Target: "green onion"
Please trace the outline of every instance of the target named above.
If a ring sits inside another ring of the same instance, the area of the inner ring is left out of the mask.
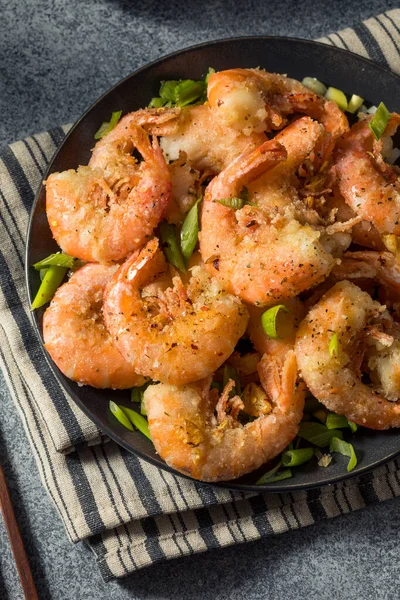
[[[352,421],[348,419],[347,419],[349,427],[352,433],[355,433],[358,429],[358,428],[357,424]]]
[[[319,94],[323,96],[325,95],[327,91],[327,87],[321,82],[315,78],[311,77],[306,77],[302,80],[302,84],[313,91],[315,93]]]
[[[339,350],[339,342],[338,337],[336,333],[334,333],[330,341],[328,349],[329,350],[329,354],[331,358],[336,357],[338,356]]]
[[[256,485],[261,485],[260,481],[263,479],[262,483],[267,484],[276,482],[284,480],[292,477],[292,471],[289,469],[285,469],[267,478],[261,478],[257,483],[256,481]]]
[[[117,112],[113,112],[111,118],[109,122],[103,122],[102,124],[94,136],[95,139],[100,139],[104,137],[106,135],[116,126],[120,119],[122,114],[122,111],[115,111]]]
[[[188,105],[200,100],[205,93],[206,89],[206,85],[205,81],[182,80],[176,87],[175,92],[176,104],[181,107]]]
[[[160,97],[153,97],[148,106],[148,108],[159,108],[165,105],[167,101]]]
[[[287,467],[291,467],[298,466],[304,463],[309,461],[314,455],[314,448],[302,448],[295,450],[289,450],[285,451],[282,455],[282,462],[283,466]]]
[[[131,401],[136,403],[140,403],[142,401],[142,397],[143,393],[141,387],[135,387],[131,389]]]
[[[159,224],[160,235],[162,246],[166,260],[171,264],[183,272],[187,271],[186,269],[184,261],[178,241],[176,229],[174,225],[164,221]]]
[[[257,480],[256,485],[262,485],[267,480],[274,475],[279,470],[282,465],[282,461],[280,459],[279,462],[271,469],[265,473],[262,477]]]
[[[31,305],[31,311],[39,308],[50,301],[63,280],[68,270],[68,267],[50,266],[44,275],[38,291]]]
[[[191,256],[198,240],[199,226],[199,204],[201,201],[200,197],[195,203],[187,214],[183,223],[180,234],[180,243],[182,254],[187,261]]]
[[[235,383],[234,391],[237,395],[241,395],[241,384],[238,372],[235,368],[228,364],[224,364],[223,381],[223,389],[227,384],[231,378]]]
[[[69,255],[60,252],[58,253],[52,254],[38,262],[33,265],[34,268],[39,271],[50,266],[57,266],[62,267],[73,268],[74,265],[77,259]]]
[[[357,464],[357,458],[354,449],[353,445],[335,437],[333,437],[331,441],[329,451],[332,452],[337,452],[341,454],[350,458],[348,463],[347,470],[349,472],[353,470]]]
[[[326,424],[327,428],[330,429],[336,429],[349,428],[349,422],[347,418],[343,415],[338,415],[334,413],[329,413],[327,417]]]
[[[243,199],[237,197],[233,197],[231,198],[223,198],[214,200],[214,202],[220,203],[222,205],[231,209],[236,210],[242,209],[245,203]]]
[[[339,430],[329,429],[324,425],[319,423],[307,422],[302,421],[300,424],[299,430],[297,435],[301,438],[306,440],[311,443],[321,448],[325,447],[329,445],[333,437],[343,438],[343,433]]]
[[[120,423],[122,425],[126,428],[131,431],[135,431],[130,421],[126,415],[117,404],[110,400],[109,404],[109,408],[111,412]]]
[[[170,103],[177,106],[182,107],[202,100],[206,91],[206,83],[204,80],[200,81],[189,80],[171,80],[162,82],[159,93],[161,99],[165,101],[165,103]]]
[[[151,440],[148,424],[147,420],[141,415],[135,411],[129,408],[122,406],[118,407],[120,408],[129,420],[140,432]]]
[[[379,140],[383,134],[389,121],[391,114],[383,103],[381,102],[378,107],[373,117],[369,123],[369,127],[373,134],[376,140]]]
[[[326,423],[328,414],[326,410],[322,408],[321,408],[312,413],[314,417],[324,424]]]
[[[48,268],[42,268],[44,269],[40,269],[39,273],[40,277],[40,280],[43,281],[44,277],[46,274],[48,270]]]
[[[334,101],[339,107],[342,111],[346,111],[348,108],[348,104],[347,99],[343,91],[333,87],[329,87],[326,92],[324,97],[328,100]]]
[[[280,310],[289,313],[290,312],[285,305],[280,304],[273,307],[264,312],[261,317],[261,323],[265,333],[271,338],[276,339],[280,339],[280,337],[277,333],[276,326],[276,322],[277,316]]]
[[[147,413],[144,401],[144,397],[143,396],[140,405],[140,414],[144,416],[147,416]]]
[[[208,84],[209,79],[211,75],[215,73],[215,69],[211,67],[209,67],[208,72],[205,78],[205,83]]]
[[[357,95],[353,94],[350,99],[348,106],[347,111],[353,114],[357,112],[361,107],[363,105],[364,99],[361,97]]]

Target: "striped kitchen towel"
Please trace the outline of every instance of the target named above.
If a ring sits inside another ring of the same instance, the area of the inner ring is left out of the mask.
[[[30,208],[47,164],[69,126],[34,136],[11,145],[0,156],[0,364],[31,444],[42,480],[58,510],[71,541],[86,540],[95,553],[100,570],[105,579],[124,576],[135,570],[158,561],[259,538],[312,524],[319,520],[348,512],[400,495],[400,462],[395,460],[369,473],[336,485],[288,494],[245,494],[200,484],[162,471],[127,452],[112,442],[105,443],[97,429],[64,394],[48,367],[30,321],[23,269],[24,241]],[[321,39],[326,43],[348,49],[373,59],[396,71],[400,71],[400,10],[393,10],[361,25]]]

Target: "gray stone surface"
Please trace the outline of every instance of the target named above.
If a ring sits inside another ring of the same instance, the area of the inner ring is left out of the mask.
[[[398,569],[400,513],[398,501],[393,501],[297,531],[263,541],[177,560],[146,569],[119,583],[103,584],[90,552],[82,543],[74,546],[68,541],[57,513],[43,489],[21,422],[0,375],[0,458],[5,470],[12,498],[41,599],[64,600],[78,599],[97,600],[101,598],[126,599],[275,599],[307,598],[360,600],[365,598],[390,599],[398,597],[399,573]],[[396,2],[381,1],[347,2],[332,0],[328,3],[309,0],[298,2],[283,1],[274,3],[251,0],[246,2],[185,0],[128,2],[121,0],[64,1],[58,0],[0,0],[1,29],[0,46],[0,145],[60,123],[73,121],[103,92],[134,69],[168,52],[199,42],[234,35],[268,34],[315,38],[396,6]],[[0,598],[23,599],[7,540],[4,525],[0,518]]]

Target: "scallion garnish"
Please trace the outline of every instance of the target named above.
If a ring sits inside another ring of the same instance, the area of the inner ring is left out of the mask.
[[[192,254],[197,243],[199,230],[199,204],[201,201],[200,197],[195,203],[187,214],[183,223],[180,234],[180,243],[182,254],[187,262]]]
[[[183,272],[186,272],[186,269],[176,231],[175,225],[169,223],[165,221],[162,221],[159,226],[160,236],[165,257],[168,262]]]
[[[282,453],[282,462],[283,466],[287,467],[291,467],[298,466],[307,462],[314,456],[314,448],[303,448],[299,449],[293,450],[288,450]]]
[[[352,433],[356,432],[358,429],[358,425],[352,421],[348,419],[347,419],[349,427]]]
[[[214,202],[216,202],[226,207],[230,208],[234,210],[238,210],[242,209],[245,203],[245,201],[241,198],[235,197],[231,197],[233,198],[227,198],[215,199]]]
[[[261,322],[263,329],[267,335],[271,338],[276,339],[280,339],[276,329],[276,324],[277,316],[280,310],[287,313],[290,312],[285,305],[281,304],[273,307],[264,312],[261,317]]]
[[[47,268],[42,280],[38,291],[31,305],[31,311],[41,307],[52,299],[56,291],[62,282],[68,270],[68,267],[54,266],[54,265]]]
[[[39,270],[53,266],[72,268],[77,260],[77,259],[69,255],[60,252],[58,253],[52,254],[38,262],[32,266],[37,270]]]
[[[110,411],[120,423],[122,425],[126,428],[131,431],[135,431],[130,421],[127,416],[117,404],[112,401],[109,402],[109,407]]]
[[[319,409],[313,412],[312,415],[319,421],[324,424],[326,423],[327,418],[328,414],[326,410],[322,408],[319,408]]]
[[[348,463],[347,470],[349,472],[353,470],[357,464],[357,458],[354,449],[353,445],[340,439],[337,437],[333,437],[330,443],[329,452],[337,452],[341,454],[350,458]]]
[[[134,426],[136,428],[144,435],[151,440],[148,424],[147,420],[140,414],[133,410],[124,406],[120,406],[120,408],[129,420]]]
[[[350,99],[348,106],[347,111],[353,114],[357,112],[357,110],[359,110],[363,104],[364,100],[363,98],[355,94],[353,94]]]
[[[95,132],[94,138],[97,140],[102,138],[106,135],[116,126],[120,119],[122,114],[122,111],[115,111],[117,112],[113,112],[111,118],[109,122],[103,122],[102,124],[96,133]]]
[[[347,99],[343,91],[333,87],[329,87],[326,92],[324,97],[328,100],[334,101],[339,107],[342,111],[346,111],[348,108],[348,104]]]
[[[388,110],[383,102],[381,102],[378,107],[373,117],[369,122],[369,127],[373,134],[376,140],[379,140],[382,136],[385,130],[390,118],[391,114]]]
[[[315,93],[319,94],[323,96],[325,95],[327,91],[327,87],[321,82],[315,78],[313,77],[306,77],[302,80],[302,84],[313,91]]]
[[[292,473],[291,469],[286,469],[281,471],[276,473],[276,474],[264,479],[262,478],[255,484],[257,485],[261,485],[260,481],[263,479],[262,484],[266,484],[278,482],[292,477]]]
[[[343,438],[343,434],[340,430],[328,429],[325,425],[318,423],[311,422],[307,422],[303,421],[300,425],[298,433],[298,437],[304,439],[318,447],[322,448],[329,445],[333,437]]]
[[[338,337],[336,333],[333,333],[331,340],[330,339],[328,350],[329,350],[329,354],[331,358],[335,357],[335,359],[338,355],[339,351],[339,341]]]
[[[257,480],[256,485],[261,485],[266,482],[269,478],[275,475],[275,473],[279,470],[282,465],[282,461],[280,459],[279,461],[276,465]]]
[[[347,419],[344,415],[340,415],[333,413],[329,413],[326,420],[326,427],[329,429],[334,429],[349,428],[349,424]]]

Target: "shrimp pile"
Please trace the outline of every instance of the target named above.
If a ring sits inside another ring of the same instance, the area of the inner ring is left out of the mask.
[[[233,69],[209,75],[205,103],[142,109],[128,114],[94,146],[89,164],[47,177],[46,208],[51,232],[62,250],[86,263],[59,288],[43,317],[44,345],[59,369],[78,384],[120,390],[145,385],[143,397],[151,438],[159,455],[174,469],[193,478],[213,482],[238,478],[278,456],[297,436],[307,394],[311,394],[328,409],[364,427],[382,430],[400,425],[400,170],[385,161],[385,153],[400,122],[400,115],[392,113],[380,140],[376,140],[369,125],[372,116],[365,114],[352,126],[337,104],[311,91],[298,81],[260,69]],[[195,238],[189,254],[180,255],[179,238],[190,220]],[[285,309],[275,314],[277,334],[262,327],[262,315],[279,304]],[[175,240],[167,239],[162,231],[176,232]],[[198,223],[193,221],[192,208],[199,211]]]

